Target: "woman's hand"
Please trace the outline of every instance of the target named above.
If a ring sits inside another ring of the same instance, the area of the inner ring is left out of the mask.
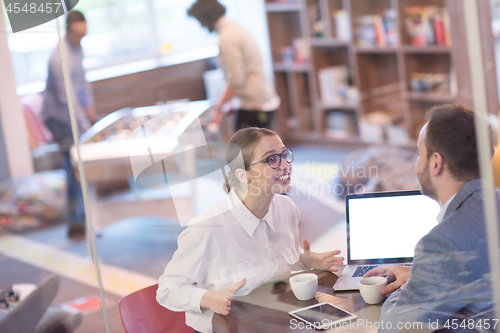
[[[364,278],[374,276],[382,276],[387,277],[390,283],[384,287],[383,287],[381,291],[384,295],[392,292],[400,287],[404,286],[408,280],[410,276],[411,268],[407,266],[386,265],[388,266],[380,266],[373,269],[368,272],[363,276]]]
[[[200,304],[201,308],[210,309],[216,313],[223,315],[227,315],[231,308],[230,309],[231,302],[234,298],[235,292],[242,288],[247,282],[246,278],[244,278],[236,284],[224,289],[219,291],[215,291],[211,290],[206,291],[201,300]]]
[[[310,251],[310,245],[308,241],[304,239],[303,245],[304,249],[304,253],[300,255],[299,259],[306,268],[312,268],[322,270],[327,270],[333,272],[339,271],[334,266],[341,266],[344,259],[343,257],[336,257],[342,251],[338,250],[321,253],[317,253]]]

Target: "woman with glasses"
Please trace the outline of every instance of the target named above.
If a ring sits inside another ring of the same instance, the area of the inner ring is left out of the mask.
[[[291,177],[293,152],[285,146],[277,134],[271,130],[253,127],[240,130],[233,135],[228,146],[226,157],[230,168],[224,186],[228,195],[225,200],[213,206],[191,221],[187,229],[178,238],[178,248],[159,280],[157,299],[160,304],[174,311],[186,311],[186,324],[201,332],[212,332],[211,320],[214,312],[225,315],[229,313],[231,302],[235,295],[242,296],[265,283],[289,278],[292,265],[298,261],[304,269],[338,270],[332,266],[342,264],[343,258],[337,257],[339,250],[319,254],[310,250],[308,241],[303,241],[304,249],[301,254],[298,233],[299,211],[290,197],[282,195],[291,191]]]

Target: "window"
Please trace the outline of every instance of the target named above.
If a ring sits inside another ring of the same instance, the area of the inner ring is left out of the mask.
[[[179,0],[154,0],[154,4],[156,12],[156,19],[158,30],[159,41],[162,53],[165,54],[189,50],[197,47],[201,47],[216,44],[218,40],[216,34],[211,34],[205,29],[200,30],[200,25],[195,19],[188,17],[186,11],[191,5],[193,1]]]
[[[85,52],[85,67],[89,68],[98,67],[112,63],[120,63],[141,58],[155,56],[154,26],[151,24],[150,13],[148,7],[148,1],[144,0],[104,1],[94,0],[86,0],[79,3],[76,7],[77,10],[81,10],[85,15],[88,23],[88,32],[86,37],[81,41]]]
[[[44,80],[47,74],[47,64],[53,50],[57,45],[58,38],[57,35],[57,26],[55,20],[22,32],[16,33],[12,33],[10,26],[7,28],[9,48],[11,52],[14,71],[17,85]]]
[[[143,59],[168,55],[212,45],[217,45],[218,39],[217,34],[209,34],[207,30],[203,29],[195,19],[187,16],[186,11],[195,0],[112,0],[104,2],[97,0],[86,0],[79,2],[75,9],[81,11],[85,14],[88,24],[88,34],[81,42],[85,52],[84,67],[88,69],[108,66]],[[17,86],[45,80],[47,73],[47,66],[49,58],[57,44],[57,26],[55,20],[39,26],[14,35],[7,26],[9,46],[12,56]],[[222,1],[227,8],[230,15],[234,0]],[[60,18],[60,22],[64,24],[64,18]]]

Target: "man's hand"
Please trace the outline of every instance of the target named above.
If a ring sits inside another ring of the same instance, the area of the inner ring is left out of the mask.
[[[212,124],[213,123],[220,127],[222,122],[222,110],[218,107],[216,107],[216,110],[212,120]]]
[[[389,281],[393,281],[387,285],[388,286],[383,287],[381,291],[384,295],[392,292],[402,286],[409,280],[411,268],[407,266],[402,266],[390,265],[388,266],[379,266],[368,272],[363,276],[364,278],[374,276],[382,276],[387,277]]]
[[[234,110],[230,107],[227,106],[229,105],[217,105],[214,107],[215,111],[211,122],[219,126],[220,127],[222,123],[223,119],[223,117],[226,117],[232,114]]]
[[[242,288],[247,282],[246,278],[243,278],[242,280],[235,284],[225,289],[219,291],[215,291],[211,290],[206,291],[201,300],[200,306],[206,309],[210,309],[216,313],[223,315],[227,315],[231,308],[230,309],[231,302],[234,298],[235,292]]]
[[[344,259],[343,257],[336,257],[342,251],[338,250],[321,253],[317,253],[310,251],[310,245],[308,241],[304,240],[303,244],[304,252],[301,256],[302,264],[308,268],[313,268],[321,270],[327,270],[333,272],[339,271],[338,269],[332,266],[341,266]]]

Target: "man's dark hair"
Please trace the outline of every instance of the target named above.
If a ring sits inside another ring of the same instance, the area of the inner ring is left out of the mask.
[[[445,164],[454,178],[459,181],[467,181],[480,177],[479,161],[475,127],[475,117],[474,112],[460,105],[452,104],[445,104],[430,109],[427,114],[429,121],[427,125],[426,136],[427,159],[436,151],[442,156]],[[492,138],[491,129],[488,125],[491,140]],[[491,156],[493,156],[493,149],[491,149]]]
[[[187,10],[187,14],[197,19],[201,23],[208,24],[206,25],[212,26],[216,23],[219,18],[226,14],[226,8],[217,0],[198,0]]]
[[[69,12],[66,17],[66,31],[70,30],[71,24],[73,24],[75,22],[86,22],[85,16],[79,11],[73,10]]]

